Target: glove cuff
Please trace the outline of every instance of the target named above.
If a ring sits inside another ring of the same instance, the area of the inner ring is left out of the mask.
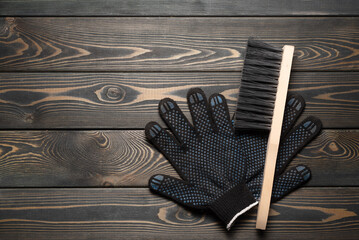
[[[226,225],[227,230],[229,230],[237,218],[244,213],[250,209],[258,204],[258,201],[256,201],[249,190],[245,184],[238,184],[225,193],[219,198],[214,201],[209,207]]]

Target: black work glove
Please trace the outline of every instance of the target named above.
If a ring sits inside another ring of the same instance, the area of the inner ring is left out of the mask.
[[[155,122],[148,123],[145,131],[148,138],[165,156],[173,165],[183,180],[176,179],[172,177],[163,175],[154,175],[149,182],[150,187],[153,191],[170,198],[186,206],[199,209],[211,209],[226,225],[228,230],[237,217],[258,203],[253,197],[258,198],[261,186],[261,176],[263,167],[267,134],[250,133],[234,134],[233,125],[229,117],[228,109],[225,98],[221,95],[217,94],[211,96],[208,104],[204,93],[199,89],[191,89],[187,95],[189,107],[193,120],[194,126],[191,125],[173,100],[167,98],[162,100],[159,105],[160,115],[172,131],[173,135],[163,129]],[[277,178],[273,189],[278,193],[274,197],[281,197],[305,182],[310,178],[310,172],[305,166],[299,166]],[[302,138],[283,140],[283,143],[288,143],[288,147],[280,148],[280,154],[291,155],[278,162],[287,164],[290,159],[319,131],[320,127],[316,126],[318,130]],[[284,126],[289,129],[302,110],[289,99],[286,111]],[[297,136],[300,127],[287,136]]]
[[[161,100],[159,104],[160,115],[171,130],[173,134],[160,127],[159,123],[151,122],[146,125],[145,132],[147,137],[164,155],[171,163],[183,180],[163,175],[154,175],[149,182],[150,187],[153,191],[170,198],[186,206],[199,209],[211,209],[226,225],[228,230],[237,217],[258,203],[247,188],[245,180],[247,167],[246,165],[247,159],[238,138],[234,133],[225,98],[219,95],[212,95],[209,99],[210,105],[201,89],[192,89],[188,92],[187,99],[193,122],[192,126],[174,101],[168,98]]]

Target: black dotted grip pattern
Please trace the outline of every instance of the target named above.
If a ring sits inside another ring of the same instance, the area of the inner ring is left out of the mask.
[[[178,179],[164,175],[154,175],[149,182],[150,189],[157,193],[170,198],[184,205],[195,208],[211,208],[214,203],[216,207],[211,209],[221,209],[221,204],[227,203],[245,202],[245,205],[255,202],[254,198],[259,199],[268,134],[255,132],[234,132],[233,123],[230,119],[226,99],[221,94],[214,94],[208,100],[201,89],[196,88],[189,91],[187,95],[188,104],[193,124],[190,123],[173,99],[166,98],[160,101],[159,106],[160,115],[171,131],[162,128],[157,122],[151,122],[146,125],[145,132],[148,139],[172,164],[182,179]],[[288,96],[283,125],[282,138],[277,164],[276,180],[274,184],[273,199],[277,200],[310,179],[310,170],[304,166],[298,166],[285,172],[285,168],[297,152],[305,146],[321,130],[321,124],[319,120],[311,117],[306,119],[296,127],[292,127],[304,108],[305,104],[304,100],[301,96],[294,94]],[[246,196],[248,201],[244,200],[239,201],[223,199],[223,196],[233,196],[227,193],[234,189],[241,189],[245,193],[240,196]],[[248,206],[232,206],[227,209],[240,209]],[[225,219],[218,214],[224,222],[232,216],[225,215]]]

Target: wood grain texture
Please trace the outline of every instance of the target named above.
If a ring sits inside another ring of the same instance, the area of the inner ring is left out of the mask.
[[[14,1],[0,0],[0,27],[0,239],[8,240],[29,239],[202,239],[357,239],[359,235],[359,129],[359,107],[359,5],[356,0],[299,0],[186,0],[180,1],[134,0],[130,1],[112,0],[61,0],[20,0]],[[268,231],[260,233],[255,230],[255,209],[240,221],[229,234],[212,215],[199,212],[191,212],[170,201],[150,193],[146,187],[149,177],[158,173],[179,177],[167,160],[144,139],[143,126],[150,120],[158,120],[157,103],[162,97],[170,97],[176,100],[182,108],[186,108],[185,96],[189,87],[201,87],[209,94],[220,92],[229,99],[230,111],[234,112],[245,43],[249,36],[255,36],[274,45],[293,44],[296,48],[290,91],[301,92],[308,104],[303,116],[314,115],[322,119],[325,128],[340,128],[333,130],[327,129],[298,155],[291,165],[304,164],[311,168],[313,177],[308,184],[272,206]],[[41,129],[32,132],[26,129]]]
[[[155,0],[133,0],[129,1],[117,0],[67,0],[63,1],[51,0],[2,0],[0,3],[0,16],[100,16],[182,16],[282,16],[311,16],[318,15],[335,16],[358,15],[359,9],[356,0],[347,0],[343,1],[337,0],[327,0],[323,1],[309,0],[304,1],[292,0],[203,0],[199,1],[189,0],[178,1],[174,0],[159,1]]]
[[[213,215],[200,212],[191,212],[170,201],[150,193],[148,189],[113,189],[0,189],[0,196],[0,238],[8,240],[17,239],[50,239],[77,239],[212,239],[339,239],[356,239],[359,233],[359,188],[304,188],[293,193],[271,207],[268,229],[260,234],[255,228],[255,209],[241,218],[228,233]]]
[[[249,36],[254,36],[277,46],[288,44],[297,46],[292,70],[337,70],[350,71],[359,70],[359,22],[357,18],[347,17],[321,17],[273,18],[269,17],[247,18],[238,17],[218,18],[195,17],[175,18],[166,17],[162,18],[123,17],[115,18],[75,18],[71,17],[25,18],[15,18],[9,17],[0,19],[0,70],[5,71],[146,71],[238,71],[242,66],[245,43]]]
[[[177,173],[166,159],[149,143],[145,139],[143,130],[126,131],[0,131],[0,187],[53,187],[76,186],[147,186],[148,180],[152,175],[160,173],[178,177]],[[308,186],[357,186],[359,179],[359,130],[325,130],[292,161],[292,165],[305,164],[311,168],[313,177]]]
[[[228,100],[230,111],[234,113],[237,99],[240,72],[217,72],[213,73],[203,72],[151,73],[27,73],[0,73],[0,129],[25,129],[84,128],[143,128],[148,121],[161,121],[158,112],[158,103],[161,98],[170,97],[177,101],[189,118],[185,96],[188,90],[193,87],[200,87],[209,95],[216,92],[224,94]],[[290,90],[300,93],[306,99],[307,105],[303,116],[313,115],[321,119],[325,128],[359,128],[359,72],[293,72],[290,83]]]

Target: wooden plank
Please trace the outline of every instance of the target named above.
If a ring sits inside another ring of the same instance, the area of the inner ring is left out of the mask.
[[[2,0],[0,3],[0,16],[99,16],[191,16],[312,16],[316,15],[335,16],[358,15],[359,9],[356,0],[348,0],[344,1],[336,0],[317,1],[313,0],[300,1],[294,0],[269,0],[265,1],[257,0],[206,0],[198,1],[186,0],[182,1],[170,0],[163,1],[149,0],[133,0],[129,1],[115,0],[94,0],[90,1],[80,0],[68,0],[64,1],[48,0],[19,0],[15,1],[11,0]]]
[[[148,180],[152,175],[160,173],[178,177],[174,169],[164,157],[145,140],[143,130],[122,130],[118,131],[0,131],[0,187],[38,187],[91,186],[147,186]],[[296,157],[291,165],[304,164],[311,168],[313,177],[308,186],[357,186],[359,181],[359,130],[325,130]]]
[[[0,19],[0,50],[0,71],[50,71],[196,71],[237,71],[242,67],[244,46],[249,36],[254,36],[277,46],[287,44],[297,46],[292,70],[311,70],[332,71],[339,70],[350,71],[359,70],[359,56],[358,52],[359,40],[359,22],[357,18],[349,17],[304,17],[273,18],[269,17],[247,18],[229,17],[231,18],[183,17],[145,18],[141,17],[93,18],[51,17],[47,18],[15,18],[9,17]]]
[[[0,73],[0,128],[5,129],[25,128],[29,129],[78,128],[144,128],[146,123],[153,120],[160,121],[157,107],[159,100],[165,97],[170,97],[176,100],[189,117],[185,96],[190,87],[202,87],[208,95],[219,91],[227,97],[230,110],[233,114],[236,105],[240,72],[217,72],[213,73],[203,72],[153,73],[30,73]],[[359,128],[359,72],[293,72],[289,90],[300,93],[308,101],[304,116],[313,115],[321,119],[325,128]]]
[[[359,233],[359,188],[307,188],[296,191],[272,206],[267,230],[259,234],[255,228],[255,209],[241,218],[228,233],[213,215],[200,212],[191,212],[168,200],[152,194],[146,189],[106,189],[0,189],[0,207],[1,211],[0,220],[0,238],[9,240],[18,239],[115,239],[264,239],[356,239]]]

